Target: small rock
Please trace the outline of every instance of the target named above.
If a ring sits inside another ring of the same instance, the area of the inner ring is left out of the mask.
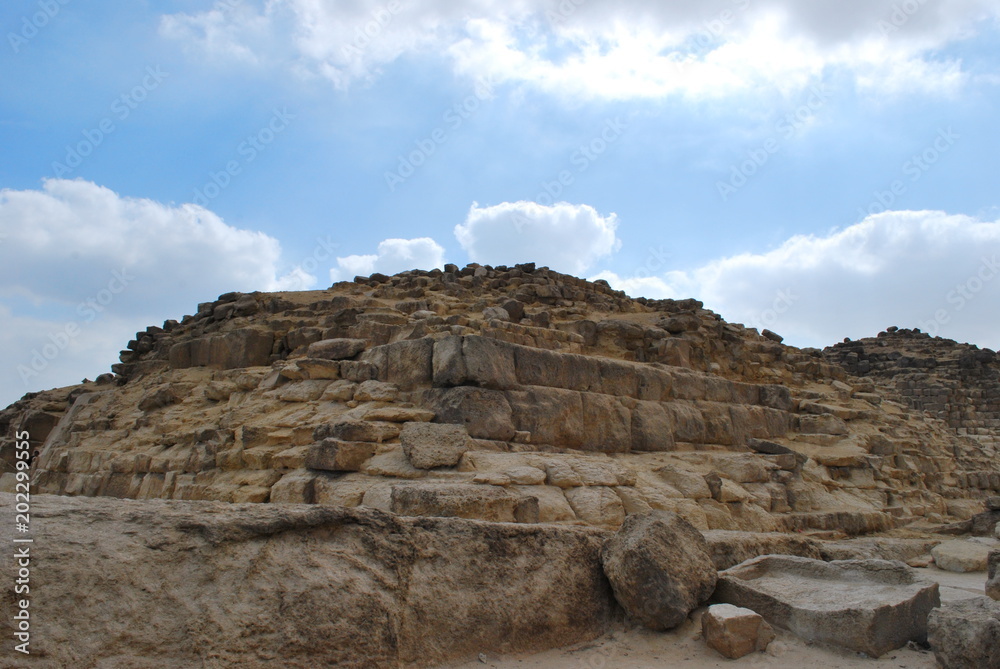
[[[711,606],[702,618],[702,631],[706,643],[724,656],[734,660],[756,651],[763,651],[775,637],[773,629],[760,615],[751,610],[729,604],[716,604]]]
[[[989,552],[989,547],[978,543],[961,540],[954,540],[940,544],[932,549],[931,553],[937,566],[943,570],[960,573],[982,571],[986,571]]]

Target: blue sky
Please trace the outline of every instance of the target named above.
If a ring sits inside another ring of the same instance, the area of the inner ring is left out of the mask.
[[[225,291],[321,288],[356,274],[475,262],[499,264],[533,261],[650,297],[698,297],[728,320],[773,329],[798,346],[823,346],[899,324],[997,349],[1000,239],[996,121],[1000,90],[1000,2],[969,0],[723,0],[662,2],[581,0],[448,3],[302,0],[137,2],[9,1],[0,10],[0,260],[0,363],[6,375],[0,401],[105,372],[135,330],[186,314]]]

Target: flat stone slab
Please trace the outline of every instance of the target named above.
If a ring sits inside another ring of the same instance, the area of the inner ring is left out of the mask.
[[[851,560],[828,562],[791,556],[768,555],[749,560],[720,573],[714,600],[748,608],[760,614],[771,624],[788,630],[807,640],[830,643],[875,657],[903,646],[910,640],[924,642],[927,634],[927,618],[931,609],[940,605],[938,584],[922,578],[902,562],[879,560]]]

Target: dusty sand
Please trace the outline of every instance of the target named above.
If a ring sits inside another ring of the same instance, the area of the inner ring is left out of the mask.
[[[444,665],[449,669],[634,669],[677,667],[696,669],[723,667],[734,669],[749,668],[824,669],[834,668],[889,667],[907,669],[935,669],[937,665],[932,652],[916,648],[905,648],[887,653],[877,660],[837,647],[808,643],[783,630],[776,630],[777,638],[764,653],[754,653],[738,660],[728,660],[706,646],[701,638],[700,619],[705,609],[699,609],[680,627],[668,633],[658,633],[639,627],[617,629],[591,642],[577,646],[552,650],[532,655],[504,656],[484,656],[478,661]],[[984,595],[985,572],[957,574],[931,567],[917,570],[923,575],[941,584],[941,597],[943,602]]]

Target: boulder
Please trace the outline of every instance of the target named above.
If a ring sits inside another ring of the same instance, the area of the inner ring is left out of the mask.
[[[976,597],[951,603],[930,613],[928,623],[928,641],[940,666],[944,669],[1000,669],[1000,603],[981,597]]]
[[[32,563],[43,567],[31,583],[31,656],[16,662],[13,649],[5,649],[3,666],[74,667],[337,667],[348,669],[439,666],[482,653],[527,653],[586,642],[604,634],[613,625],[617,610],[598,557],[606,533],[584,527],[482,523],[453,518],[403,518],[364,508],[70,497],[32,496],[32,530],[62,540],[31,543]],[[0,634],[14,640],[17,599],[0,598]],[[0,579],[14,584],[18,567],[15,560],[0,561]],[[0,528],[0,541],[9,546],[14,534],[13,522]],[[0,504],[13,508],[14,495],[2,495]]]
[[[849,430],[844,420],[832,414],[824,414],[820,415],[804,415],[800,417],[800,428],[803,433],[813,434],[834,435],[845,435],[849,434]]]
[[[754,610],[773,625],[786,629],[807,640],[829,643],[877,657],[910,641],[922,642],[926,637],[928,611],[941,604],[937,584],[923,579],[902,562],[878,560],[851,560],[828,562],[793,556],[768,555],[749,560],[721,573],[714,599]]]
[[[338,338],[317,341],[310,344],[307,349],[307,353],[308,357],[330,360],[343,360],[352,358],[363,351],[367,347],[367,342],[362,339]]]
[[[600,555],[617,600],[629,615],[651,629],[660,631],[673,628],[684,622],[690,612],[710,597],[716,585],[717,573],[709,553],[707,544],[701,533],[677,514],[665,511],[654,511],[649,513],[629,516],[615,535],[604,546]]]
[[[988,560],[988,577],[985,589],[986,594],[993,599],[1000,601],[1000,550],[994,550],[990,552]]]
[[[960,573],[982,571],[987,569],[988,558],[990,550],[988,546],[976,542],[961,540],[946,541],[931,549],[931,554],[938,568],[948,571]]]
[[[702,630],[704,639],[709,646],[727,658],[737,659],[755,651],[764,651],[775,637],[773,629],[760,615],[749,609],[738,607],[728,604],[716,604],[710,606],[702,618]]]
[[[452,467],[457,465],[462,456],[469,448],[469,435],[465,428],[460,425],[419,422],[410,422],[404,424],[400,434],[400,440],[404,452],[413,466],[419,469],[431,469],[437,467]]]

